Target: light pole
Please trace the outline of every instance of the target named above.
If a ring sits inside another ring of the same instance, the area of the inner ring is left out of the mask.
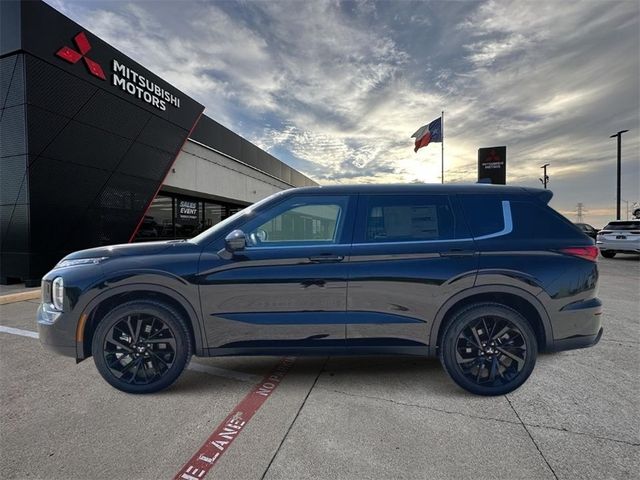
[[[547,174],[547,167],[551,164],[547,163],[540,167],[541,168],[543,169],[543,177],[539,179],[542,183],[544,187],[544,189],[547,189],[547,185],[549,180],[549,176]]]
[[[627,200],[622,199],[622,201],[626,203],[626,220],[629,220],[629,201]]]
[[[622,134],[630,130],[623,130],[618,132],[615,134],[610,136],[611,139],[617,137],[617,189],[616,212],[616,219],[620,221],[621,187],[621,138]]]

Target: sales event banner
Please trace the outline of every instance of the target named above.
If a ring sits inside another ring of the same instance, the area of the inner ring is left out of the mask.
[[[176,215],[175,222],[184,225],[198,225],[200,217],[199,206],[200,202],[194,200],[186,199],[178,199],[177,202]]]

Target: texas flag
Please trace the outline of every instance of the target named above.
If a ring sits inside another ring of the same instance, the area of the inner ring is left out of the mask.
[[[427,125],[423,126],[416,131],[410,138],[416,138],[414,152],[417,152],[421,148],[427,146],[431,142],[442,142],[442,117],[439,117]]]

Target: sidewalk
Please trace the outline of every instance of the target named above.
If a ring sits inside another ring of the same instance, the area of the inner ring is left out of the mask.
[[[9,285],[0,285],[0,305],[28,300],[38,299],[40,295],[40,287],[30,288],[26,288],[24,284],[13,284]]]

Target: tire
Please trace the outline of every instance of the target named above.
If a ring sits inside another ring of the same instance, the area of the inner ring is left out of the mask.
[[[536,336],[527,320],[515,310],[504,305],[493,303],[481,303],[472,305],[457,313],[447,326],[442,338],[439,351],[441,363],[452,380],[465,390],[478,395],[492,396],[505,394],[514,391],[526,381],[534,369],[538,350]]]
[[[141,394],[155,392],[165,389],[175,382],[189,362],[192,354],[191,338],[184,320],[173,308],[160,302],[149,300],[135,300],[120,305],[107,314],[98,325],[92,340],[92,352],[97,369],[105,380],[114,387],[124,392]]]
[[[600,252],[603,257],[608,258],[614,258],[617,252],[605,250],[601,250]]]

